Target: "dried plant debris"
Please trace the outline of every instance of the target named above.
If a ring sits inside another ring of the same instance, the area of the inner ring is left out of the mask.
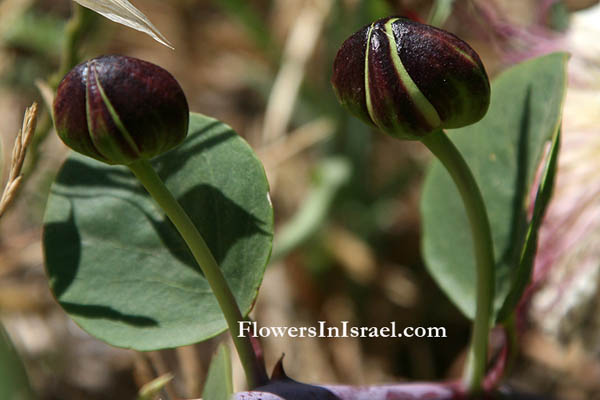
[[[33,103],[30,107],[26,109],[24,116],[23,124],[17,135],[13,149],[9,175],[8,179],[0,199],[0,218],[14,199],[23,178],[21,173],[27,149],[33,136],[35,129],[38,108],[37,103]]]
[[[74,0],[79,4],[96,12],[111,20],[147,34],[160,43],[172,49],[173,47],[166,38],[150,21],[143,13],[136,8],[128,0]]]

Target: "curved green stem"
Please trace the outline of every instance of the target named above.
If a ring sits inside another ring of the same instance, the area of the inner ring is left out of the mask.
[[[495,285],[493,245],[490,226],[484,202],[480,191],[471,171],[458,150],[441,129],[425,137],[422,141],[442,163],[449,172],[459,191],[463,201],[469,221],[472,233],[476,264],[476,311],[473,329],[471,345],[464,377],[466,386],[471,393],[479,392],[486,372],[488,337],[490,328]]]
[[[161,179],[147,160],[141,160],[128,165],[131,170],[173,223],[187,244],[208,282],[215,296],[224,315],[237,351],[244,369],[249,387],[254,388],[267,382],[267,378],[265,368],[256,355],[249,337],[236,334],[239,322],[246,320],[242,315],[234,296],[221,270],[201,235],[187,214],[165,185]]]

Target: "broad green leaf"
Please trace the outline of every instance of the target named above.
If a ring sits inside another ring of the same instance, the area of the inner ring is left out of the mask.
[[[209,369],[203,392],[203,398],[207,400],[229,400],[233,393],[233,385],[230,353],[227,346],[222,343],[219,347],[218,351],[212,359]]]
[[[517,306],[522,295],[530,281],[538,242],[538,233],[546,210],[552,196],[559,154],[561,130],[559,128],[554,136],[547,161],[537,189],[533,213],[527,232],[525,243],[523,247],[520,261],[517,269],[512,276],[513,281],[510,286],[510,291],[505,300],[498,314],[498,320],[502,321],[509,317],[512,312]]]
[[[136,8],[127,0],[73,0],[82,6],[90,9],[113,21],[147,34],[160,43],[172,49],[174,48],[169,42],[141,11]]]
[[[0,325],[0,398],[4,400],[29,400],[35,398],[32,391],[22,362],[20,358],[2,325]]]
[[[52,290],[58,301],[75,322],[90,334],[115,346],[145,350],[175,347],[202,341],[218,334],[226,329],[226,323],[209,286],[177,231],[127,168],[106,165],[84,156],[71,154],[51,187],[45,218],[44,243],[46,264]],[[153,160],[152,164],[195,223],[221,267],[243,313],[248,313],[256,296],[271,251],[273,216],[263,167],[250,148],[231,128],[216,120],[197,114],[191,114],[188,138],[181,146]]]
[[[492,230],[496,263],[496,290],[494,308],[496,312],[504,302],[515,279],[527,234],[527,209],[537,166],[541,161],[545,143],[551,139],[559,127],[566,82],[566,68],[567,54],[555,53],[522,63],[504,72],[493,82],[490,110],[481,122],[452,132],[450,136],[470,166],[481,189],[487,208]],[[450,298],[467,317],[473,318],[475,307],[475,268],[471,235],[466,215],[459,195],[451,179],[437,160],[429,170],[424,185],[421,206],[423,225],[423,251],[427,266],[433,277]]]

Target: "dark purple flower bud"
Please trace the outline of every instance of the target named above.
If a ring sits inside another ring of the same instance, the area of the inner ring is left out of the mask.
[[[189,118],[189,110],[186,98],[180,86],[169,72],[151,63],[130,57],[120,56],[102,56],[79,64],[66,75],[59,85],[53,107],[54,121],[58,135],[67,146],[80,153],[110,164],[128,164],[141,159],[149,159],[174,147],[183,141],[187,134]]]
[[[387,133],[402,139],[419,139],[436,130],[446,128],[459,128],[479,121],[487,111],[490,99],[489,80],[479,57],[471,47],[451,33],[403,18],[385,18],[364,27],[344,42],[335,59],[332,83],[339,101],[352,113],[366,122],[374,125]]]

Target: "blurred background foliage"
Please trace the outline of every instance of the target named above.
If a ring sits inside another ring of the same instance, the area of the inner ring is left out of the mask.
[[[345,319],[361,326],[384,326],[395,320],[399,326],[445,326],[449,336],[443,339],[309,339],[272,338],[263,340],[269,370],[285,351],[285,366],[290,377],[307,382],[369,384],[414,380],[448,379],[459,376],[469,333],[469,324],[426,274],[420,254],[418,207],[421,181],[430,156],[419,143],[399,142],[375,133],[340,108],[329,85],[333,57],[344,39],[372,20],[394,14],[431,22],[461,36],[479,52],[491,77],[520,60],[557,50],[571,51],[570,82],[564,125],[565,144],[561,164],[564,171],[549,215],[557,218],[542,237],[535,281],[523,304],[519,329],[523,351],[507,377],[511,385],[526,391],[550,394],[559,399],[583,399],[600,397],[600,301],[599,242],[600,208],[597,169],[600,78],[599,9],[594,0],[434,0],[183,0],[134,2],[175,46],[174,52],[143,35],[104,19],[65,0],[1,0],[0,9],[0,132],[6,163],[25,108],[34,100],[43,103],[39,87],[54,86],[73,64],[100,54],[118,53],[145,59],[165,67],[178,79],[186,93],[192,110],[224,120],[250,143],[264,163],[270,181],[277,226],[273,256],[252,316],[265,326],[311,326],[323,319],[334,325]],[[51,297],[43,267],[40,227],[48,188],[67,151],[52,132],[47,107],[43,109],[25,170],[25,183],[12,209],[2,218],[0,226],[0,319],[20,355],[38,399],[133,399],[140,387],[167,371],[175,374],[166,395],[184,398],[200,397],[210,358],[219,340],[179,349],[145,354],[110,347],[87,335],[70,321]],[[0,371],[18,364],[11,344],[0,352]]]

